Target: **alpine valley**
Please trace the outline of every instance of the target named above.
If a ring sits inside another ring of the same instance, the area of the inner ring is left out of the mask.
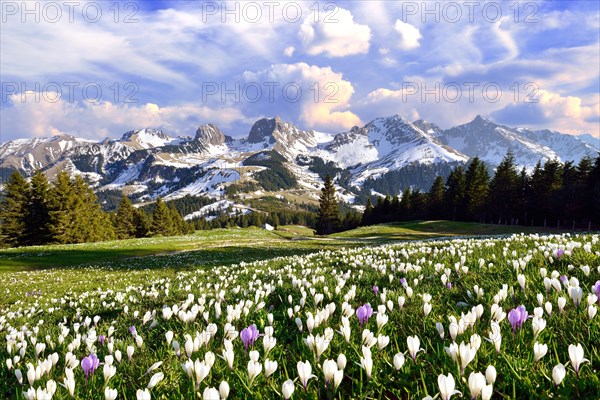
[[[276,117],[256,121],[245,138],[235,138],[226,134],[213,124],[199,126],[194,137],[173,137],[162,131],[149,128],[127,132],[119,139],[108,139],[98,142],[62,135],[47,138],[19,139],[3,143],[0,147],[0,170],[5,180],[14,169],[30,177],[37,168],[42,169],[51,180],[60,169],[75,175],[83,175],[99,192],[108,191],[127,194],[136,202],[148,202],[161,195],[165,200],[197,195],[219,198],[235,194],[242,198],[272,195],[292,201],[317,199],[325,176],[329,174],[334,177],[337,193],[341,200],[352,203],[372,193],[398,194],[408,186],[428,190],[436,175],[447,176],[451,169],[478,155],[492,170],[510,149],[519,165],[531,169],[537,162],[552,159],[577,162],[586,155],[595,157],[600,149],[600,141],[588,135],[584,138],[549,130],[533,130],[503,126],[480,116],[465,124],[444,130],[433,123],[422,120],[410,122],[399,115],[374,119],[362,127],[354,127],[348,131],[334,134],[301,129]]]

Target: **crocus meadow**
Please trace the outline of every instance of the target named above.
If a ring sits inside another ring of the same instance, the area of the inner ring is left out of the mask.
[[[0,300],[0,397],[22,399],[141,399],[180,398],[224,399],[231,398],[297,399],[370,398],[409,399],[596,398],[600,392],[600,321],[596,311],[600,304],[600,235],[522,235],[399,243],[328,251],[211,268],[118,269],[104,268],[57,269],[3,274],[4,286],[9,300]]]

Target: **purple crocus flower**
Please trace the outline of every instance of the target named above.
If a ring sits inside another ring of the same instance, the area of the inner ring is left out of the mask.
[[[246,328],[243,329],[240,334],[240,337],[244,345],[245,350],[247,350],[248,346],[252,347],[259,334],[259,332],[255,324],[252,324]]]
[[[102,346],[104,345],[106,338],[104,335],[99,335],[98,340],[98,342],[100,342]]]
[[[448,289],[452,289],[452,285],[451,282],[447,282],[446,286]]]
[[[528,316],[528,312],[524,306],[522,304],[516,308],[508,312],[508,319],[511,324],[514,333],[517,327],[522,329],[522,323],[526,320]]]
[[[81,366],[84,372],[86,380],[87,380],[90,375],[94,373],[94,371],[98,368],[99,364],[99,360],[95,354],[90,354],[89,356],[85,357],[81,360]]]
[[[373,291],[375,295],[377,295],[379,291],[379,289],[377,285],[374,285],[373,287]]]
[[[400,278],[400,282],[402,286],[406,286],[407,285],[407,281],[406,278],[402,277],[404,278]]]
[[[568,281],[568,279],[566,275],[562,275],[560,278],[560,280],[563,285],[567,285]]]
[[[555,252],[555,256],[558,260],[559,259],[564,255],[564,249],[557,249]]]
[[[592,289],[593,293],[598,297],[598,304],[600,304],[600,280],[597,280],[595,284]]]
[[[135,335],[133,336],[137,335],[137,331],[135,327],[136,326],[130,326],[129,328],[129,332],[133,335]]]
[[[359,321],[362,330],[363,323],[364,325],[373,314],[373,310],[369,303],[367,303],[362,306],[359,306],[356,311],[356,315]]]

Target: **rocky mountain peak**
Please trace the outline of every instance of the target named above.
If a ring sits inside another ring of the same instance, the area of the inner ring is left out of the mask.
[[[195,139],[193,140],[200,142],[205,146],[213,145],[214,146],[218,146],[228,142],[231,138],[225,135],[216,125],[212,124],[204,124],[199,127],[196,132]]]
[[[263,142],[265,138],[269,138],[269,142],[272,143],[274,142],[273,133],[276,131],[283,131],[284,129],[283,123],[280,118],[277,116],[273,118],[264,118],[260,119],[253,124],[249,133],[248,140],[249,143],[258,143]]]

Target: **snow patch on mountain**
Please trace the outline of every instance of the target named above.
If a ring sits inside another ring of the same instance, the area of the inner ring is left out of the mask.
[[[233,216],[237,214],[248,214],[252,212],[249,208],[241,204],[238,204],[228,200],[219,200],[214,203],[201,207],[200,210],[194,212],[183,217],[187,221],[199,218],[204,217],[208,220],[214,219],[219,215],[231,208],[230,216]]]

